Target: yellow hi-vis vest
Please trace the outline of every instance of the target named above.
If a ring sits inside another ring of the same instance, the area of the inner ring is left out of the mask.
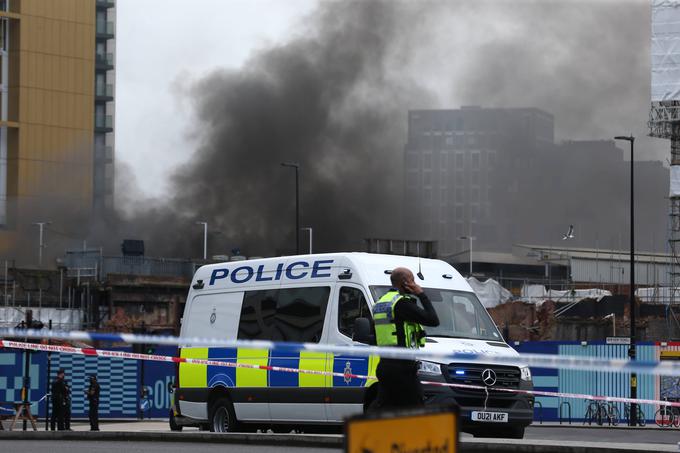
[[[408,298],[408,296],[401,295],[398,291],[389,291],[373,306],[373,316],[375,328],[377,346],[397,346],[418,349],[416,348],[424,346],[425,338],[425,333],[421,325],[417,323],[404,321],[403,324],[405,344],[398,344],[397,327],[395,320],[394,308],[397,302],[404,298]]]

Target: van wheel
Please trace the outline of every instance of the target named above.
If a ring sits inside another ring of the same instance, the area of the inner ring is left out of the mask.
[[[232,432],[237,431],[238,423],[236,419],[232,404],[227,398],[221,398],[212,403],[210,414],[210,432]]]
[[[174,410],[170,410],[169,420],[169,424],[171,431],[182,431],[182,426],[177,424],[174,414]]]

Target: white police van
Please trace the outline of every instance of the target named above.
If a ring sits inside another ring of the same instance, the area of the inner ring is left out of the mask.
[[[373,341],[369,332],[372,306],[390,287],[389,273],[396,267],[409,267],[430,298],[440,320],[440,326],[427,328],[426,351],[455,352],[516,357],[518,353],[506,344],[492,320],[468,284],[455,269],[443,261],[410,257],[361,253],[338,253],[272,258],[207,265],[199,268],[194,276],[185,307],[181,330],[181,337],[275,341],[348,346]],[[374,376],[379,358],[305,351],[294,353],[285,350],[216,348],[195,347],[188,343],[180,347],[180,356],[240,363],[341,373],[335,376],[283,372],[264,369],[234,368],[180,363],[177,371],[173,426],[201,425],[217,432],[264,428],[284,431],[292,428],[309,431],[321,426],[340,426],[345,418],[363,411],[376,399],[378,382],[373,379],[357,379],[348,375]],[[498,387],[527,390],[533,388],[528,367],[494,363],[467,363],[463,360],[452,363],[439,363],[423,360],[420,365],[421,380],[485,386],[488,391],[429,385],[424,387],[426,404],[457,403],[461,410],[463,430],[480,436],[521,437],[533,418],[533,397],[493,390]]]

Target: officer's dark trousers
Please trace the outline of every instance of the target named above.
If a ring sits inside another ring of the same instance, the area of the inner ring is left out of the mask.
[[[70,430],[72,428],[70,427],[71,421],[71,406],[70,402],[65,405],[63,410],[64,412],[64,427],[66,430]]]
[[[89,410],[88,414],[91,430],[99,430],[98,421],[98,411],[99,401],[89,401]]]
[[[422,387],[417,375],[417,364],[413,361],[389,359],[381,359],[378,365],[376,372],[379,383],[377,403],[375,407],[379,409],[396,409],[410,407],[417,407],[423,405],[423,396]]]
[[[64,406],[59,402],[52,402],[52,411],[50,420],[51,430],[54,431],[56,426],[59,431],[65,430],[65,422],[64,415],[65,417]]]

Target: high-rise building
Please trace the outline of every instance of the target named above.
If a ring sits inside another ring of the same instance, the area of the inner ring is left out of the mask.
[[[493,109],[475,107],[455,110],[419,110],[409,112],[409,133],[405,151],[405,177],[407,208],[406,237],[424,240],[438,240],[439,256],[468,251],[471,245],[474,252],[509,252],[515,243],[620,249],[624,247],[629,221],[629,192],[630,164],[624,160],[624,152],[611,140],[572,140],[554,144],[552,114],[533,108]],[[637,227],[638,243],[646,250],[663,252],[665,243],[666,205],[669,170],[657,161],[643,161],[643,153],[635,162],[636,188],[636,208],[640,221]],[[570,225],[574,227],[574,237],[566,238]]]
[[[114,170],[114,129],[115,106],[114,102],[115,88],[115,8],[114,0],[96,0],[96,37],[95,60],[95,96],[94,159],[93,202],[95,215],[104,215],[113,208]]]
[[[554,139],[553,115],[535,108],[494,109],[477,107],[465,107],[454,110],[411,110],[408,116],[408,141],[405,147],[405,178],[407,203],[411,208],[405,220],[405,228],[409,236],[438,241],[441,256],[467,247],[467,243],[457,238],[472,236],[492,248],[500,246],[508,237],[508,226],[498,214],[497,194],[518,192],[517,181],[506,180],[500,176],[525,165],[537,151],[552,146]]]
[[[0,5],[0,256],[29,263],[38,263],[38,229],[30,225],[37,222],[52,222],[52,228],[61,235],[52,237],[52,251],[59,252],[58,241],[83,238],[94,209],[111,205],[113,192],[114,32],[115,5],[113,0],[1,0]]]

